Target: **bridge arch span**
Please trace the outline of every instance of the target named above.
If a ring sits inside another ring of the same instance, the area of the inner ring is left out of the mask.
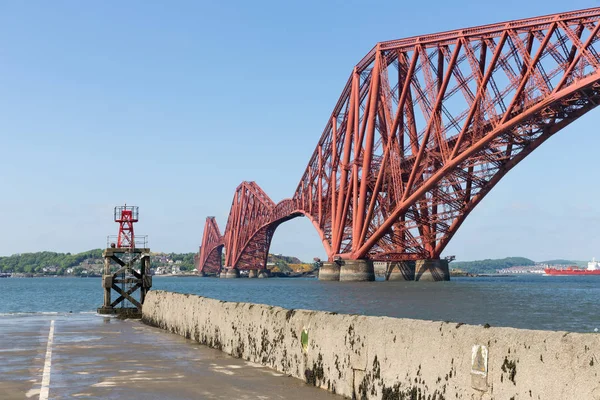
[[[197,259],[197,264],[196,266],[198,271],[205,274],[219,274],[222,268],[222,251],[224,246],[223,239],[215,219],[215,217],[207,217],[205,223],[202,242]]]
[[[279,202],[271,215],[270,221],[258,229],[250,238],[241,251],[238,258],[234,260],[232,266],[241,269],[261,269],[265,268],[272,240],[276,229],[283,223],[298,217],[307,217],[312,223],[319,234],[326,251],[329,245],[324,236],[324,234],[312,216],[302,209],[295,209],[295,202],[291,199],[286,199]]]
[[[268,249],[273,230],[288,217],[302,215],[309,217],[322,239],[330,261],[337,257],[344,259],[401,260],[436,259],[473,209],[509,170],[556,133],[600,104],[600,7],[378,43],[353,69],[292,197],[286,207],[294,206],[278,218],[272,213],[278,206],[253,182],[244,182],[233,204],[225,235],[228,263],[260,242]],[[239,214],[243,192],[256,200],[248,201],[246,214]]]

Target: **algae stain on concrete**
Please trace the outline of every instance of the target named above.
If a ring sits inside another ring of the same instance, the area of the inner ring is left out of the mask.
[[[516,362],[512,360],[509,360],[506,356],[501,367],[501,369],[503,372],[508,374],[508,378],[515,386],[516,384],[515,378],[517,373],[516,366]],[[502,381],[502,376],[501,379]]]
[[[308,328],[303,328],[302,332],[301,333],[301,342],[302,350],[306,353],[308,352],[309,338]]]
[[[319,352],[317,359],[317,361],[313,363],[312,369],[305,369],[305,378],[307,383],[314,386],[320,386],[320,383],[324,380],[323,357]]]

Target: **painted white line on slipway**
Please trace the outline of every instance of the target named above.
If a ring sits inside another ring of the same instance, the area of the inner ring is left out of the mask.
[[[48,400],[49,392],[49,388],[51,368],[51,362],[52,348],[54,332],[54,320],[52,320],[50,325],[50,329],[48,337],[46,353],[44,366],[40,393],[39,398],[41,400]]]

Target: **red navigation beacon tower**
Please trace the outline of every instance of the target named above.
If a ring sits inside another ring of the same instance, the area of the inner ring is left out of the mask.
[[[141,316],[141,311],[145,296],[152,285],[152,278],[150,274],[150,250],[147,246],[147,236],[134,236],[134,223],[138,222],[139,212],[139,207],[128,205],[114,207],[114,221],[119,224],[118,236],[108,236],[107,241],[107,249],[103,252],[104,262],[104,270],[102,284],[104,291],[104,299],[103,306],[98,309],[99,314],[123,314],[127,316]],[[111,301],[112,290],[119,296],[115,300]],[[139,288],[139,295],[134,296],[138,290]]]
[[[126,204],[123,206],[117,206],[114,210],[114,218],[115,222],[119,223],[119,230],[117,242],[117,248],[135,248],[134,223],[138,222],[139,210],[139,206],[127,206]]]

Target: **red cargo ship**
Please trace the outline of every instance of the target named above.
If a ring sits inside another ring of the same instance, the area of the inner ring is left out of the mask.
[[[558,269],[548,268],[544,269],[545,275],[600,275],[600,270],[587,270],[570,267],[564,269]]]
[[[546,275],[561,276],[567,276],[572,275],[581,276],[596,275],[600,275],[600,263],[595,260],[595,258],[590,262],[588,264],[588,269],[581,269],[576,266],[568,267],[565,269],[545,268],[544,271]]]

